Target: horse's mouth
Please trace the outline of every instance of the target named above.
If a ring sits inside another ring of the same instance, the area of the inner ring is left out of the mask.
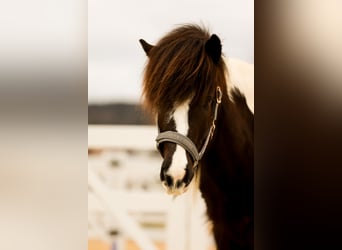
[[[172,186],[171,187],[167,185],[168,184],[164,181],[163,180],[162,185],[166,191],[167,193],[167,194],[171,195],[176,196],[180,195],[186,192],[187,191],[189,186],[187,186],[183,181],[178,187]]]

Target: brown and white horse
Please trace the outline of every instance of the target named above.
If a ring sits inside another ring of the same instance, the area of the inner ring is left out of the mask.
[[[167,192],[173,195],[180,195],[187,190],[194,176],[198,177],[199,187],[206,204],[208,217],[212,223],[215,242],[218,250],[241,249],[253,249],[254,198],[254,107],[252,99],[248,106],[245,96],[235,85],[243,86],[253,98],[253,87],[249,84],[253,81],[254,66],[238,61],[225,59],[222,53],[222,47],[220,39],[216,34],[210,35],[206,29],[196,25],[183,25],[171,31],[161,38],[156,45],[151,45],[141,39],[140,42],[148,58],[143,81],[143,104],[156,120],[159,131],[157,146],[163,158],[160,174],[161,181]]]

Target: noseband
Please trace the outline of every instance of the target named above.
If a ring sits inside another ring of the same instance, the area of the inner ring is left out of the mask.
[[[205,141],[199,153],[196,146],[191,139],[177,132],[173,131],[166,131],[158,134],[157,139],[156,137],[157,147],[158,151],[159,149],[159,145],[163,142],[170,142],[175,143],[179,145],[185,149],[192,157],[194,163],[193,167],[196,168],[204,153],[207,147],[210,140],[213,136],[215,129],[216,125],[215,124],[217,117],[217,115],[218,107],[221,102],[222,96],[222,92],[220,88],[221,87],[217,87],[216,92],[216,103],[214,113],[214,117],[212,123]]]

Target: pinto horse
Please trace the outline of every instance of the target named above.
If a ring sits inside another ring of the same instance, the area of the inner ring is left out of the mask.
[[[216,34],[211,35],[206,29],[197,25],[187,24],[176,28],[162,37],[156,45],[152,45],[141,39],[139,40],[148,58],[144,72],[142,97],[144,107],[151,112],[158,126],[157,147],[163,159],[160,174],[162,184],[168,193],[174,195],[180,195],[187,190],[192,180],[198,178],[199,188],[206,205],[208,219],[212,222],[214,239],[218,250],[243,249],[254,249],[254,215],[254,114],[248,106],[245,95],[236,87],[230,85],[231,81],[229,71],[223,53],[220,39]]]

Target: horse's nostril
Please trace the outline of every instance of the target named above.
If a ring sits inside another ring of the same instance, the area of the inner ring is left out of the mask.
[[[176,188],[180,188],[181,187],[183,182],[181,181],[183,180],[178,180],[176,183]]]
[[[170,175],[166,174],[165,175],[165,180],[168,186],[172,186],[173,184],[173,179]]]

